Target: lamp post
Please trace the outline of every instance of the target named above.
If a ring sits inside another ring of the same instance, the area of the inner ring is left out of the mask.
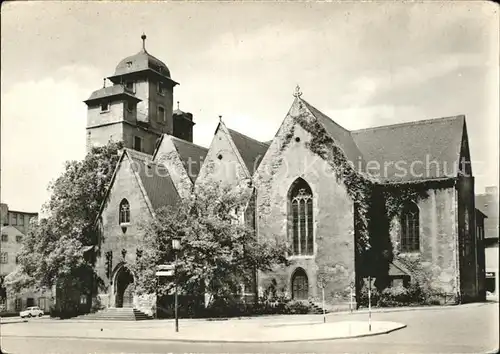
[[[178,324],[178,301],[177,282],[178,282],[177,275],[177,252],[180,250],[181,246],[180,242],[180,238],[176,237],[172,238],[172,249],[174,253],[175,256],[174,271],[175,291],[174,296],[174,302],[175,324],[175,331],[177,332],[179,331]]]

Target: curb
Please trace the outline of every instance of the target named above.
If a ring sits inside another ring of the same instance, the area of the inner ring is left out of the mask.
[[[479,302],[481,303],[457,304],[446,305],[436,306],[427,306],[405,307],[399,307],[376,308],[372,308],[370,313],[386,313],[395,312],[414,311],[418,311],[422,310],[427,311],[432,310],[455,309],[469,307],[478,307],[488,305],[495,303],[496,302]],[[328,315],[357,314],[366,314],[369,312],[368,309],[363,308],[363,309],[350,312],[332,312],[325,314]]]
[[[4,322],[0,322],[0,325],[13,324],[17,323],[21,323],[28,322],[28,320],[22,319],[24,320],[19,320]]]
[[[62,336],[29,336],[29,338],[35,338],[39,339],[44,338],[58,339],[79,340],[85,339],[119,341],[146,341],[163,342],[167,343],[169,342],[192,343],[210,343],[221,344],[225,343],[246,344],[267,344],[272,343],[315,342],[324,341],[341,340],[359,338],[387,334],[407,327],[407,324],[401,324],[401,326],[384,331],[373,333],[368,333],[356,335],[330,338],[298,339],[291,339],[267,341],[247,340],[249,341],[239,340],[214,340],[192,339],[164,338],[166,339],[158,338],[127,338],[105,337]],[[17,335],[4,335],[3,337],[25,338],[25,336]]]

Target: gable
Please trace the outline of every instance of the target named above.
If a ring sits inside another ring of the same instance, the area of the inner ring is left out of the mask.
[[[130,205],[131,220],[134,222],[139,219],[147,218],[153,216],[153,209],[144,191],[141,187],[141,183],[135,171],[134,160],[129,156],[125,149],[118,163],[101,210],[98,218],[101,219],[103,227],[109,231],[110,227],[119,227],[118,218],[120,202],[126,198]]]
[[[231,137],[229,130],[225,127],[224,123],[220,122],[217,128],[205,158],[198,177],[196,183],[198,185],[211,181],[228,185],[235,186],[245,179],[250,177],[243,160]]]
[[[109,207],[117,209],[117,206],[123,198],[129,200],[129,203],[135,202],[143,212],[146,211],[149,215],[153,215],[155,210],[168,205],[174,206],[179,201],[179,195],[169,174],[165,167],[154,163],[150,160],[150,155],[131,150],[125,149],[117,165],[100,212],[99,217],[103,216]]]
[[[460,155],[458,163],[458,169],[461,174],[467,176],[472,176],[472,170],[470,154],[468,137],[465,120],[463,126],[463,131],[461,143],[460,148]]]

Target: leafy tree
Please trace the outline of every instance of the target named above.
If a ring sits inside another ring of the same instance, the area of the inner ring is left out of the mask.
[[[42,213],[46,216],[30,225],[27,237],[23,238],[23,243],[19,256],[19,265],[16,270],[6,277],[5,282],[10,291],[15,292],[32,287],[39,289],[49,288],[56,284],[66,284],[66,287],[72,287],[82,282],[80,280],[93,270],[93,258],[86,252],[94,241],[94,223],[104,198],[119,157],[119,150],[123,148],[121,143],[110,142],[107,146],[92,148],[83,161],[69,161],[65,163],[65,169],[61,176],[49,185],[51,196],[48,202],[43,206]]]
[[[287,249],[285,244],[276,240],[257,240],[253,229],[243,222],[241,218],[249,198],[248,192],[237,189],[222,188],[207,184],[201,188],[189,199],[181,201],[174,207],[166,207],[157,211],[155,219],[151,222],[141,226],[145,232],[143,248],[132,267],[136,276],[135,286],[138,293],[155,293],[157,285],[156,273],[156,265],[173,262],[172,238],[180,237],[181,249],[178,254],[177,267],[178,286],[181,292],[192,295],[200,295],[207,291],[211,296],[213,301],[229,299],[240,290],[240,284],[245,281],[250,283],[255,271],[270,271],[274,266],[287,264],[286,254]],[[173,282],[159,282],[158,291],[159,296],[171,293]]]

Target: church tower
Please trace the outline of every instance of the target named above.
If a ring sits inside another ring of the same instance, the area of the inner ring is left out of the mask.
[[[110,140],[117,141],[123,141],[125,147],[152,154],[155,148],[157,139],[163,134],[169,134],[188,141],[192,142],[192,132],[194,123],[191,114],[186,113],[179,117],[173,111],[173,89],[178,83],[171,78],[169,69],[164,63],[147,52],[145,44],[147,35],[142,34],[142,51],[120,61],[116,67],[114,75],[104,79],[104,83],[102,88],[93,92],[85,102],[88,108],[86,133],[87,137],[87,152],[93,146],[107,144]],[[110,85],[106,84],[109,79]]]

